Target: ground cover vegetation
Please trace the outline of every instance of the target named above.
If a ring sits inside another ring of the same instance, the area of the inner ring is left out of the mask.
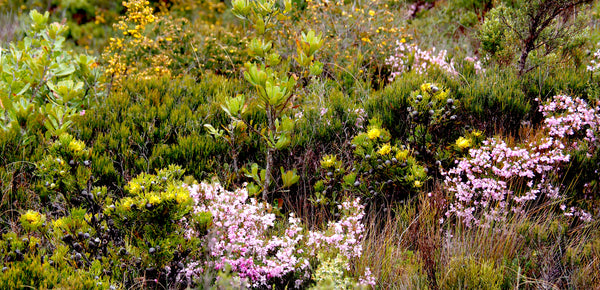
[[[484,0],[339,0],[159,0],[64,0],[32,1],[0,0],[0,288],[131,289],[287,288],[444,289],[595,289],[600,287],[600,65],[600,2],[589,0]]]

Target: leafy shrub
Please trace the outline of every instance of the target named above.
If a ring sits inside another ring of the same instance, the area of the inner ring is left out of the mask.
[[[49,16],[47,12],[43,15],[32,9],[30,16],[33,22],[26,38],[11,46],[7,54],[0,48],[2,67],[0,71],[0,91],[2,95],[0,102],[0,129],[7,132],[11,128],[20,128],[23,142],[27,142],[28,132],[28,123],[39,122],[44,125],[49,134],[59,135],[70,127],[74,119],[87,105],[95,82],[92,70],[95,65],[93,59],[84,55],[75,55],[63,49],[64,37],[67,27],[58,23],[47,24]]]
[[[353,154],[348,161],[333,155],[324,155],[320,163],[320,178],[314,185],[314,196],[309,199],[315,204],[327,205],[332,214],[339,214],[337,205],[344,196],[357,193],[365,197],[367,202],[375,208],[385,203],[405,199],[409,193],[423,186],[428,178],[425,168],[416,159],[411,148],[401,145],[392,145],[390,133],[386,130],[381,128],[373,121],[366,132],[361,132],[352,139]]]

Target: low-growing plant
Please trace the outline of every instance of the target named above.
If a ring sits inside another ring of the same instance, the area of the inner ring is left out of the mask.
[[[223,124],[228,120],[218,105],[223,97],[245,89],[239,81],[227,80],[223,77],[208,73],[199,82],[189,77],[172,80],[167,77],[147,79],[132,79],[104,100],[105,106],[89,109],[77,127],[77,133],[83,141],[93,145],[92,171],[98,185],[119,191],[131,177],[144,172],[149,172],[175,164],[188,168],[187,173],[200,180],[211,177],[213,173],[218,173],[222,179],[226,181],[226,168],[230,166],[225,154],[228,150],[226,143],[205,133],[204,123]],[[245,160],[258,157],[247,153],[256,151],[251,143],[244,146],[239,158]],[[140,91],[147,92],[140,95]]]

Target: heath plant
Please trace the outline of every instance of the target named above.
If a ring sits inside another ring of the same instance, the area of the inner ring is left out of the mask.
[[[436,55],[434,47],[430,50],[422,50],[416,43],[408,44],[405,37],[401,39],[396,41],[395,54],[386,59],[386,63],[391,67],[391,74],[390,81],[406,72],[413,70],[420,74],[425,74],[430,68],[436,68],[454,76],[458,75],[453,60],[448,61],[447,52],[446,50],[441,50]]]
[[[596,163],[598,159],[600,115],[598,105],[594,106],[580,98],[575,98],[565,95],[557,95],[552,98],[547,100],[540,104],[539,110],[544,117],[543,127],[549,136],[562,141],[565,147],[564,150],[572,156],[571,169],[569,174],[577,174],[579,177],[576,182],[570,185],[582,191],[584,196],[591,194],[598,187],[598,170],[591,171],[586,169]]]
[[[218,184],[210,184],[202,183],[188,187],[191,196],[194,201],[193,211],[197,213],[202,212],[207,212],[211,214],[212,222],[204,241],[208,251],[206,264],[190,263],[184,272],[183,278],[190,279],[194,277],[199,278],[204,271],[229,269],[233,273],[241,278],[245,285],[255,287],[263,287],[277,283],[291,286],[296,288],[305,283],[310,274],[310,263],[304,252],[302,244],[304,237],[303,228],[299,219],[290,213],[284,234],[280,236],[272,234],[276,218],[269,205],[249,197],[247,189],[241,188],[234,191],[227,191]],[[185,235],[192,236],[198,235],[195,230],[189,229]]]
[[[600,49],[598,49],[593,52],[592,53],[592,58],[586,68],[590,73],[591,75],[595,74],[596,71],[600,69]]]

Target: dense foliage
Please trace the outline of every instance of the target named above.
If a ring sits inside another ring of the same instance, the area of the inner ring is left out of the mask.
[[[487,289],[542,288],[597,289],[600,285],[600,65],[600,2],[590,0],[528,1],[429,0],[425,1],[217,0],[128,0],[121,2],[101,0],[67,0],[33,1],[0,0],[0,275],[0,289],[35,288],[104,289],[268,288]]]

